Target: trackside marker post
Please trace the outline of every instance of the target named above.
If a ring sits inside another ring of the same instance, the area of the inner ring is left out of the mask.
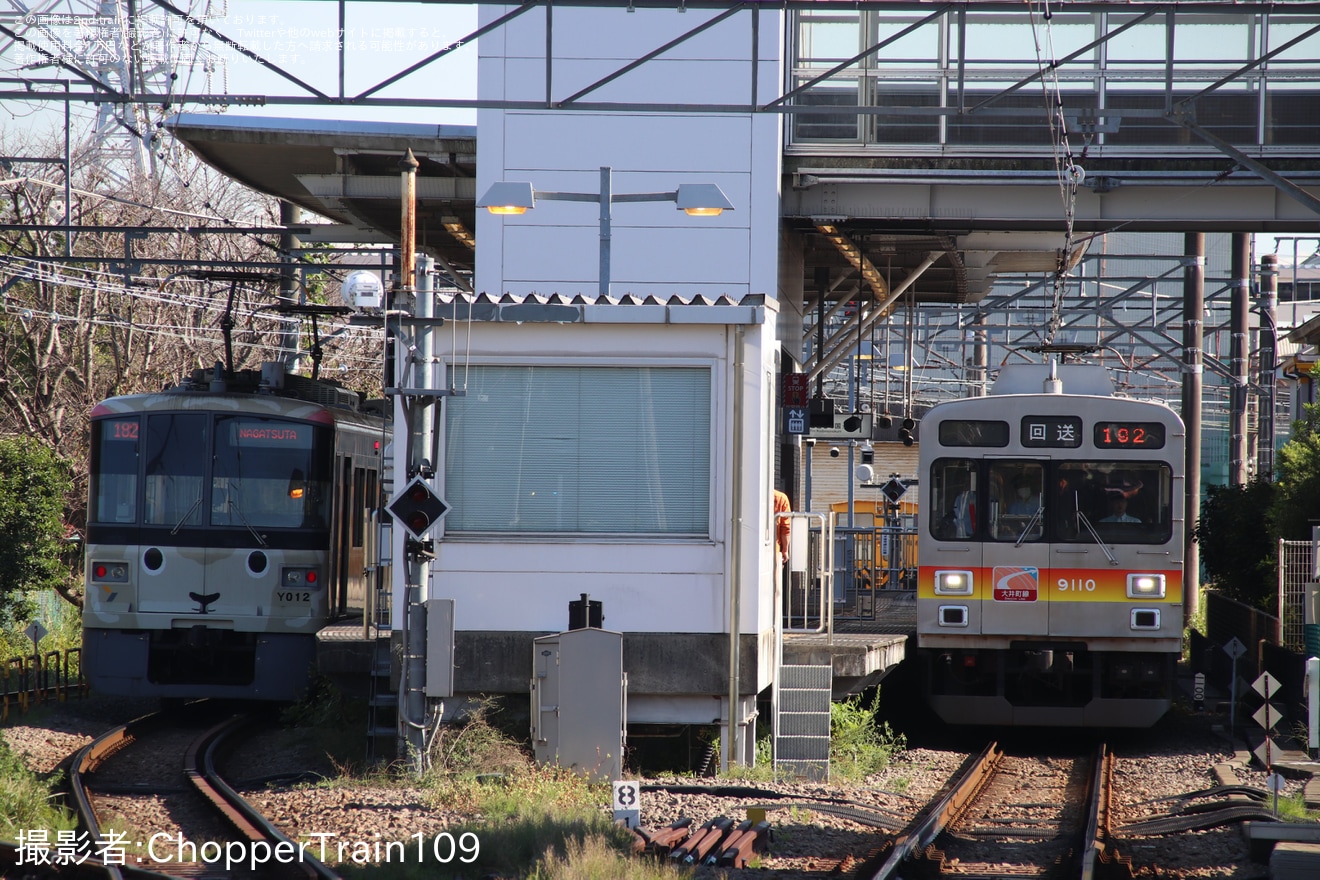
[[[640,784],[635,781],[616,781],[612,782],[613,788],[613,817],[616,822],[621,821],[628,829],[634,829],[640,827]]]
[[[1237,637],[1233,637],[1222,649],[1232,658],[1232,673],[1230,683],[1230,736],[1235,733],[1236,696],[1237,688],[1237,660],[1246,653],[1246,647]]]

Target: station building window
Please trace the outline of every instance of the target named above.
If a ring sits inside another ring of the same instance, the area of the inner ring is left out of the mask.
[[[703,366],[588,366],[490,365],[470,367],[466,394],[446,400],[445,496],[451,507],[445,525],[447,533],[555,535],[585,534],[708,538],[710,531],[711,485],[711,369]]]

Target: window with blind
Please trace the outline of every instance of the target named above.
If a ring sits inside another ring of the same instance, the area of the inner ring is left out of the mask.
[[[451,507],[444,524],[447,533],[614,534],[706,537],[710,530],[711,418],[711,370],[703,367],[489,365],[470,368],[466,395],[447,399],[445,496]]]

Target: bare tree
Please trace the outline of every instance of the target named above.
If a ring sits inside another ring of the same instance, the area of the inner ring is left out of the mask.
[[[15,162],[0,180],[0,222],[11,228],[0,232],[0,434],[36,438],[71,463],[76,487],[67,502],[67,521],[79,529],[85,520],[86,460],[91,408],[109,396],[160,389],[218,361],[242,370],[279,357],[290,335],[308,349],[312,344],[295,319],[280,315],[277,306],[278,271],[258,265],[279,260],[278,236],[223,231],[228,228],[278,225],[277,202],[238,185],[187,155],[162,155],[162,174],[125,184],[94,162],[75,157],[72,163],[71,235],[60,227],[65,213],[63,180],[58,165]],[[379,389],[380,333],[362,333],[326,322],[323,335],[335,334],[336,363],[350,367],[333,376],[354,387]],[[0,142],[0,153],[11,155],[59,155],[51,144]]]

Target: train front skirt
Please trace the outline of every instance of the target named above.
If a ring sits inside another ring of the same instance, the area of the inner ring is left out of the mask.
[[[919,656],[930,707],[947,723],[1016,726],[1147,727],[1157,722],[1170,709],[1177,656],[1166,652],[1090,652],[1083,644],[1016,644],[1008,650],[959,650],[921,649]]]

